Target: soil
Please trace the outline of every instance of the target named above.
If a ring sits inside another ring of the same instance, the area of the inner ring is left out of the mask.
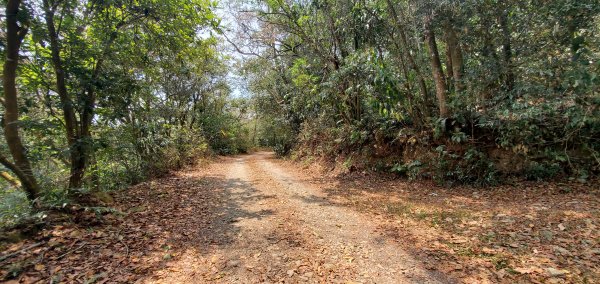
[[[467,188],[443,188],[428,182],[409,182],[385,176],[355,174],[351,176],[331,177],[291,162],[276,159],[270,152],[260,152],[256,154],[219,158],[208,165],[194,167],[167,177],[140,184],[115,195],[114,210],[91,208],[70,220],[46,228],[34,237],[9,245],[0,256],[0,273],[7,283],[342,283],[596,283],[600,277],[600,199],[598,185],[531,183],[485,189]]]

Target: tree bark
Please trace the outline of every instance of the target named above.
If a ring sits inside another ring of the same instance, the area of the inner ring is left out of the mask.
[[[446,70],[447,74],[446,78],[446,82],[448,82],[448,86],[449,90],[452,90],[454,83],[453,76],[454,78],[453,69],[452,59],[451,52],[451,48],[449,44],[448,36],[447,33],[445,38],[446,40],[445,48],[446,56]]]
[[[3,172],[0,172],[0,177],[1,177],[14,187],[17,189],[20,189],[21,187],[21,182],[16,178],[10,175],[11,174],[5,171],[1,171]]]
[[[431,25],[431,18],[427,17],[425,24],[425,38],[429,48],[430,58],[430,62],[433,76],[436,88],[436,96],[438,100],[438,104],[440,115],[440,117],[445,118],[449,116],[449,111],[447,105],[447,89],[444,75],[441,63],[438,49],[435,37],[435,33]]]
[[[56,78],[57,92],[60,99],[65,121],[67,141],[70,149],[70,156],[71,168],[69,182],[69,188],[77,188],[81,187],[85,168],[85,155],[82,138],[82,131],[89,131],[83,127],[80,128],[77,119],[71,98],[69,96],[66,83],[66,75],[64,70],[60,53],[61,48],[59,43],[58,36],[54,22],[54,18],[55,8],[50,5],[48,0],[43,0],[43,4],[45,15],[45,19],[50,40],[50,45],[52,60]]]
[[[19,168],[13,163],[9,161],[6,157],[1,154],[0,155],[0,163],[15,174],[19,180],[21,184],[18,186],[27,186],[22,183],[25,182],[29,178],[27,174]],[[31,201],[36,200],[34,199],[38,197],[32,198],[34,196],[30,196],[30,192],[29,192],[26,187],[25,190],[29,200]],[[38,195],[39,197],[39,193],[38,191]]]
[[[411,53],[408,42],[406,34],[391,0],[386,0],[387,2],[388,9],[396,25],[398,33],[399,33],[403,48],[406,56],[412,69],[415,71],[421,93],[426,104],[429,105],[429,97],[427,88],[426,84],[419,67],[416,62],[416,61]]]
[[[503,75],[504,79],[504,89],[507,91],[511,91],[514,89],[515,79],[514,73],[512,69],[512,43],[509,24],[508,13],[505,7],[504,9],[500,11],[499,23],[502,30],[502,38],[504,69]]]
[[[449,59],[450,64],[448,68],[448,72],[450,73],[448,77],[452,79],[455,91],[458,92],[462,91],[463,87],[462,81],[463,65],[463,59],[462,50],[455,31],[453,27],[450,23],[447,23],[445,27],[446,31],[447,56]]]
[[[408,68],[402,55],[400,52],[397,57],[399,62],[401,66],[404,79],[405,79],[403,83],[407,93],[408,106],[405,108],[414,122],[416,127],[419,128],[423,125],[425,119],[422,115],[423,111],[420,109],[424,106],[420,105],[415,105],[415,101],[411,84],[411,80]],[[394,33],[389,34],[392,38],[393,43],[398,50],[402,49],[398,43],[399,42],[394,41]]]
[[[20,0],[8,0],[6,6],[6,43],[5,52],[6,56],[3,71],[4,105],[5,110],[4,117],[4,133],[8,147],[15,163],[12,167],[9,161],[3,158],[2,163],[10,169],[18,176],[29,199],[32,201],[39,197],[40,189],[38,184],[33,174],[32,168],[28,158],[19,133],[19,119],[18,96],[16,85],[16,80],[20,46],[28,30],[28,29],[19,26],[17,16],[21,2]]]

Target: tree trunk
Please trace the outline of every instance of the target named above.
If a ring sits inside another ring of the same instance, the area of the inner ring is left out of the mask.
[[[17,179],[10,175],[11,174],[5,171],[1,171],[3,172],[0,172],[0,177],[1,177],[16,189],[20,189],[21,187],[21,182]]]
[[[449,111],[447,105],[447,89],[444,75],[441,63],[438,49],[435,37],[435,33],[431,26],[431,19],[427,18],[425,25],[425,36],[429,51],[430,55],[430,62],[433,76],[436,88],[436,95],[438,102],[440,117],[445,118],[449,116]]]
[[[401,40],[405,55],[408,59],[411,68],[415,71],[421,93],[426,104],[429,105],[429,97],[426,84],[419,67],[416,62],[410,50],[406,34],[391,0],[387,0],[387,5],[391,15],[396,25]]]
[[[54,22],[54,7],[51,7],[48,0],[43,0],[46,23],[50,40],[50,46],[53,65],[56,77],[57,92],[60,99],[65,121],[67,141],[70,149],[70,155],[71,169],[69,181],[69,188],[77,188],[81,187],[85,166],[85,153],[81,133],[88,130],[79,127],[72,101],[68,93],[66,83],[66,75],[62,63],[60,52],[60,46],[57,33]]]
[[[454,78],[453,69],[452,59],[451,52],[451,48],[449,44],[448,36],[446,33],[446,42],[445,46],[446,58],[446,70],[447,74],[446,78],[446,82],[448,82],[448,87],[450,92],[453,88],[454,84],[453,76]]]
[[[451,64],[448,68],[448,72],[450,73],[448,77],[452,79],[454,87],[456,92],[462,91],[463,87],[462,81],[463,65],[463,59],[462,50],[455,31],[453,27],[450,23],[447,23],[445,28],[446,30],[447,51],[447,55]]]
[[[6,4],[6,43],[5,50],[6,58],[3,70],[4,106],[5,110],[4,117],[4,133],[8,147],[15,163],[13,168],[7,166],[9,163],[6,159],[3,163],[18,176],[27,194],[28,198],[32,201],[39,197],[40,189],[35,178],[19,133],[19,118],[18,97],[16,85],[16,80],[20,46],[28,30],[19,26],[17,16],[21,2],[20,0],[8,0]]]
[[[451,49],[451,53],[453,65],[452,67],[453,71],[453,76],[455,87],[456,92],[460,92],[463,90],[464,86],[462,79],[463,77],[463,67],[464,69],[463,61],[463,57],[461,47],[456,37],[454,37],[454,41]]]
[[[411,80],[408,68],[401,52],[397,57],[402,69],[403,76],[405,79],[403,83],[407,93],[408,106],[405,108],[414,122],[416,127],[419,128],[423,125],[424,119],[422,116],[417,114],[421,108],[419,105],[415,106],[415,102],[413,95],[413,91],[410,83]],[[394,40],[394,36],[392,32],[390,35],[392,38],[393,43],[400,51],[400,45]],[[415,113],[415,109],[417,110]]]
[[[499,23],[502,30],[502,37],[504,69],[503,75],[504,79],[504,89],[507,91],[513,91],[515,82],[515,77],[512,69],[512,48],[510,30],[509,26],[508,11],[504,9],[500,11],[500,16]]]

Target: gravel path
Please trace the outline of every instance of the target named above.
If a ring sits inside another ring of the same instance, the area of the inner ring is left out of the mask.
[[[191,283],[206,282],[229,283],[448,283],[453,282],[438,273],[425,269],[423,264],[386,237],[376,232],[377,221],[368,216],[356,212],[351,209],[332,205],[318,189],[301,181],[301,173],[292,171],[282,165],[269,153],[262,152],[254,154],[223,159],[206,169],[199,169],[186,174],[190,178],[208,181],[217,184],[220,195],[214,206],[214,216],[206,228],[201,228],[204,241],[210,244],[189,248],[162,270],[143,281],[149,283]]]

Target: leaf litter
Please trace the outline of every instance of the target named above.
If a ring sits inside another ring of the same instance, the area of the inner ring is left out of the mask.
[[[230,195],[235,195],[256,208],[289,206],[291,201],[223,189],[240,187],[243,182],[224,179],[221,159],[208,168],[193,169],[141,184],[114,195],[118,211],[100,214],[80,210],[74,216],[62,217],[30,238],[4,246],[2,256],[11,256],[0,262],[0,277],[7,283],[140,283],[167,282],[172,279],[227,283],[232,280],[255,282],[342,282],[357,279],[364,283],[374,282],[373,270],[357,269],[358,265],[369,263],[376,271],[390,268],[368,262],[359,252],[361,246],[329,244],[329,235],[317,228],[303,229],[303,220],[298,219],[301,212],[288,212],[285,216],[260,233],[264,237],[263,248],[248,247],[248,252],[228,250],[249,233],[239,227],[257,225],[271,214],[268,209],[246,212],[233,203]],[[311,196],[311,202],[324,206],[346,207],[360,212],[375,227],[374,232],[386,242],[391,241],[408,252],[428,270],[444,275],[449,282],[476,283],[510,283],[519,282],[542,283],[597,283],[600,278],[600,237],[599,230],[600,206],[597,187],[573,183],[566,185],[573,189],[563,194],[562,184],[522,182],[517,186],[502,186],[484,190],[465,187],[443,188],[428,182],[409,182],[377,175],[346,176],[331,178],[306,168],[303,172],[296,164],[271,160],[274,164],[303,182],[319,189],[323,196]],[[253,173],[250,178],[254,184],[273,185],[281,181],[269,175]],[[337,230],[353,230],[351,224],[330,223]],[[406,273],[403,268],[391,274]],[[251,246],[250,241],[239,247]]]

